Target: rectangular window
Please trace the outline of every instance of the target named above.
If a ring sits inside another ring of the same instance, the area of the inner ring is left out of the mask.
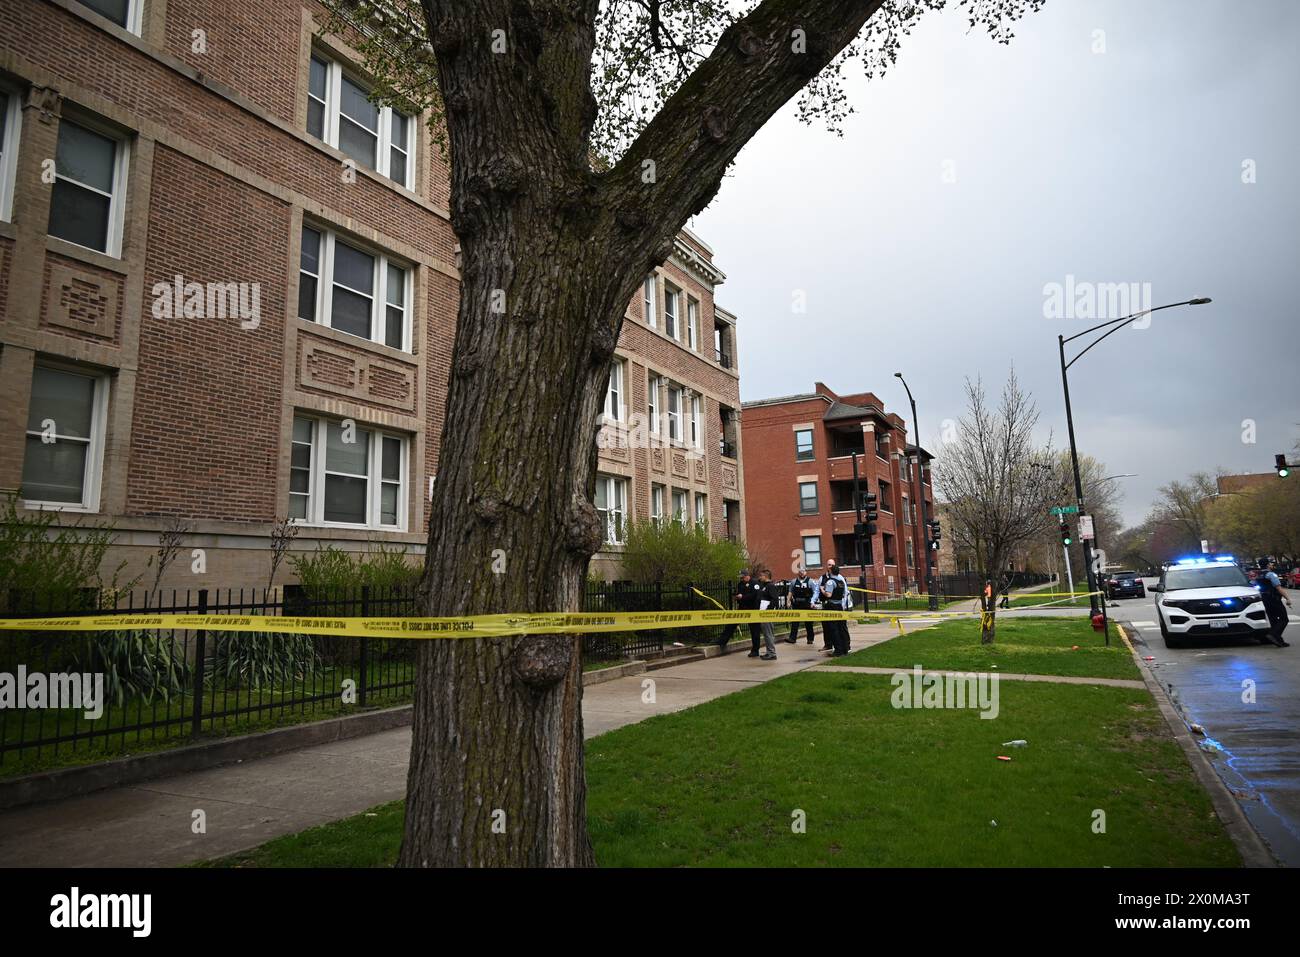
[[[626,509],[627,479],[610,476],[598,475],[596,481],[595,505],[603,523],[604,533],[604,543],[609,544],[623,544],[626,525]]]
[[[376,103],[367,84],[343,70],[342,65],[314,52],[310,59],[308,80],[307,131],[345,154],[358,165],[374,170],[408,189],[414,189],[414,118],[396,109]]]
[[[799,482],[800,514],[816,514],[819,510],[817,482],[812,482]]]
[[[142,0],[78,0],[82,5],[129,31],[138,35],[140,31],[140,14],[142,6]]]
[[[656,436],[660,434],[660,424],[659,417],[661,380],[659,376],[652,374],[648,376],[647,393],[647,400],[648,424],[651,434]]]
[[[60,122],[56,149],[55,180],[51,193],[48,229],[50,235],[116,257],[120,256],[125,187],[126,141],[63,118]]]
[[[652,521],[658,524],[662,523],[664,517],[665,495],[665,486],[653,483],[651,490],[651,509],[650,513]]]
[[[795,430],[796,450],[796,461],[808,461],[814,459],[813,442],[813,434],[812,430]]]
[[[0,86],[0,220],[12,221],[12,205],[15,179],[19,132],[21,123],[20,100],[18,93],[7,88]]]
[[[665,283],[664,313],[665,317],[665,333],[672,338],[677,338],[678,300],[679,292]]]
[[[99,490],[108,383],[107,376],[73,372],[37,365],[33,371],[20,496],[25,505],[98,511]]]
[[[614,421],[621,421],[621,415],[623,392],[623,361],[616,360],[611,363],[604,408],[604,416]]]
[[[675,385],[669,385],[667,391],[668,437],[670,441],[681,441],[682,437],[681,417],[682,413],[682,389]]]
[[[696,300],[688,298],[687,311],[687,338],[689,348],[693,351],[698,350],[698,329],[699,323],[698,318],[699,304]]]
[[[351,245],[331,232],[303,225],[298,302],[298,316],[343,332],[409,352],[412,326],[409,307],[411,272],[385,255]]]
[[[404,437],[364,428],[348,420],[341,422],[321,417],[299,415],[294,419],[290,460],[289,515],[310,525],[338,525],[398,531],[405,528],[408,440]]]
[[[881,512],[888,512],[892,514],[892,486],[887,482],[881,480],[879,483],[878,507]]]
[[[694,497],[695,513],[695,520],[698,525],[702,525],[708,528],[708,518],[707,495],[698,493]]]
[[[691,429],[690,444],[697,449],[703,449],[702,406],[702,399],[698,396],[692,396],[690,401]]]
[[[652,328],[657,328],[656,301],[656,277],[652,274],[644,280],[643,289],[643,314],[647,325]]]
[[[895,552],[894,536],[887,534],[882,534],[883,558],[885,565],[897,565],[897,560]]]
[[[804,563],[806,567],[818,567],[822,564],[820,536],[802,536],[802,548],[804,555]]]
[[[674,521],[684,524],[687,520],[688,508],[688,495],[687,491],[678,489],[672,489],[672,516]]]

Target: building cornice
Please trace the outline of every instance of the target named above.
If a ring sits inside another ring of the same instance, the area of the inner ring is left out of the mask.
[[[681,238],[674,240],[674,251],[669,260],[685,271],[691,274],[699,281],[711,287],[722,284],[726,279],[725,274],[688,245]]]

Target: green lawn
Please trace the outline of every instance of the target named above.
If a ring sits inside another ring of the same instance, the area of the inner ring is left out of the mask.
[[[975,671],[1137,679],[1140,675],[1135,662],[1112,625],[1111,646],[1105,647],[1102,635],[1093,631],[1087,619],[1040,617],[997,618],[994,644],[980,645],[980,624],[977,618],[954,619],[906,633],[889,641],[828,662],[833,665],[910,668],[917,664],[928,669]]]
[[[985,721],[973,710],[894,709],[889,676],[805,671],[674,714],[659,716],[591,739],[587,744],[589,825],[597,859],[602,866],[957,866],[984,867],[1052,866],[1237,866],[1239,859],[1147,691],[1096,686],[999,683],[999,717]],[[213,862],[217,866],[383,866],[393,863],[400,838],[402,806],[399,801],[355,818],[272,841],[251,852]],[[798,811],[806,814],[806,833],[791,830]],[[1092,829],[1097,810],[1105,813],[1105,833]],[[1007,748],[1001,742],[1026,738],[1027,748]]]

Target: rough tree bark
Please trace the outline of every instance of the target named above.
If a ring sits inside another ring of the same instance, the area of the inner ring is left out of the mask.
[[[590,169],[589,138],[596,107],[588,85],[598,1],[426,0],[423,5],[436,56],[451,149],[451,212],[463,255],[458,325],[423,582],[427,615],[577,610],[589,558],[602,541],[593,501],[598,413],[624,311],[642,277],[669,256],[678,229],[711,199],[740,147],[857,33],[882,0],[769,0],[731,28],[615,167],[601,174]],[[586,831],[579,636],[423,641],[419,656],[402,866],[580,866],[594,863]],[[807,34],[807,52],[794,53],[791,35],[798,28]],[[493,53],[495,30],[504,30],[509,49]],[[505,558],[505,574],[493,573],[493,559]]]

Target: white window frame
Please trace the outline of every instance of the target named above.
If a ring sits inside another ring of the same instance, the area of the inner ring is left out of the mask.
[[[120,25],[110,19],[103,14],[83,3],[77,4],[90,12],[106,20],[114,26],[127,31],[137,36],[141,36],[144,0],[129,0],[125,25]]]
[[[657,277],[652,273],[643,281],[643,306],[646,324],[651,328],[658,328],[657,319]]]
[[[662,382],[662,377],[655,373],[649,373],[647,380],[647,402],[648,424],[650,433],[655,436],[660,435],[660,393]]]
[[[390,106],[375,104],[378,111],[378,127],[376,139],[376,164],[374,171],[407,190],[414,190],[416,155],[416,117],[404,114]],[[326,95],[323,122],[323,142],[341,152],[339,133],[341,118],[341,99],[342,81],[345,76],[350,82],[366,91],[369,100],[372,86],[356,72],[320,50],[313,48],[309,56],[320,61],[326,66]],[[390,174],[392,139],[392,117],[394,113],[405,117],[407,148],[395,147],[406,154],[406,175],[403,181],[393,179]],[[308,68],[308,99],[318,99],[310,93],[310,58]],[[372,169],[355,159],[359,167]]]
[[[819,567],[823,565],[821,542],[821,535],[813,535],[811,536],[801,536],[801,546],[803,553],[803,561],[806,568]],[[815,549],[809,549],[809,542],[816,542]],[[809,560],[812,555],[816,555],[816,561]]]
[[[693,351],[697,351],[698,347],[698,325],[699,301],[687,296],[687,328],[688,346]]]
[[[668,438],[670,442],[682,442],[682,426],[683,390],[681,386],[670,383],[667,389],[667,407],[666,411],[668,422]]]
[[[628,525],[627,510],[627,495],[629,483],[627,478],[623,477],[598,473],[596,479],[597,484],[605,486],[606,504],[604,519],[605,526],[602,544],[609,545],[621,545],[625,543],[625,537]],[[622,518],[621,522],[614,521],[616,515]],[[593,505],[596,500],[593,496]],[[619,531],[621,525],[621,535]]]
[[[687,490],[674,488],[671,491],[672,520],[682,524],[686,523],[689,513],[689,495]]]
[[[703,525],[708,529],[707,494],[697,492],[694,496],[694,501],[695,521],[697,525]]]
[[[664,333],[669,337],[675,340],[679,338],[679,308],[681,291],[665,281],[664,286]]]
[[[6,84],[0,84],[0,94],[6,95],[7,103],[5,110],[4,139],[0,144],[0,220],[12,223],[13,209],[13,202],[18,152],[20,147],[22,114],[21,109],[21,99],[19,91]]]
[[[697,449],[703,449],[703,427],[702,418],[703,400],[699,395],[693,394],[690,399],[690,425],[691,431],[690,442],[691,446]]]
[[[651,487],[650,510],[650,517],[653,523],[657,525],[662,525],[664,518],[665,494],[665,486],[654,482]]]
[[[624,393],[624,361],[620,359],[611,360],[610,372],[605,399],[603,415],[608,419],[615,422],[622,421],[622,412],[624,405],[622,401]]]
[[[109,374],[57,363],[38,362],[35,367],[43,367],[55,372],[77,375],[92,379],[94,383],[91,416],[91,434],[87,447],[82,502],[76,503],[23,499],[20,504],[25,508],[55,510],[80,513],[95,513],[99,511],[102,482],[103,460],[110,384]],[[35,432],[25,429],[24,436],[42,434],[39,430]],[[31,382],[28,387],[30,399]]]
[[[82,128],[111,140],[117,145],[114,157],[113,187],[110,195],[109,218],[106,239],[106,249],[99,250],[76,243],[48,232],[49,228],[48,215],[45,228],[48,235],[62,242],[120,259],[122,250],[127,179],[130,156],[129,140],[122,133],[93,118],[80,113],[71,111],[60,118],[60,127],[65,123]],[[100,195],[105,195],[102,191],[76,180],[59,174],[56,161],[55,177]]]
[[[413,326],[413,268],[404,262],[372,246],[346,238],[340,238],[331,230],[310,221],[304,221],[302,228],[317,232],[321,237],[317,283],[315,324],[332,329],[332,291],[334,287],[334,259],[336,243],[339,242],[375,259],[374,289],[371,296],[371,337],[367,339],[340,329],[341,333],[388,348],[397,348],[406,353],[412,352]],[[388,346],[385,339],[388,299],[388,265],[396,266],[404,273],[402,343],[400,347]],[[303,272],[300,248],[299,263],[299,283]],[[366,295],[340,283],[341,287],[360,295]]]
[[[340,420],[303,411],[296,411],[293,418],[313,421],[309,489],[305,519],[300,520],[304,527],[359,529],[381,532],[406,532],[408,527],[410,436],[357,422],[356,431],[368,433],[366,522],[362,523],[327,521],[324,517],[324,504],[326,469],[326,430],[329,424],[338,424]],[[385,437],[398,440],[400,448],[398,495],[398,523],[394,525],[381,524],[382,490],[386,483],[382,474],[383,441]],[[294,442],[290,428],[290,446]]]

